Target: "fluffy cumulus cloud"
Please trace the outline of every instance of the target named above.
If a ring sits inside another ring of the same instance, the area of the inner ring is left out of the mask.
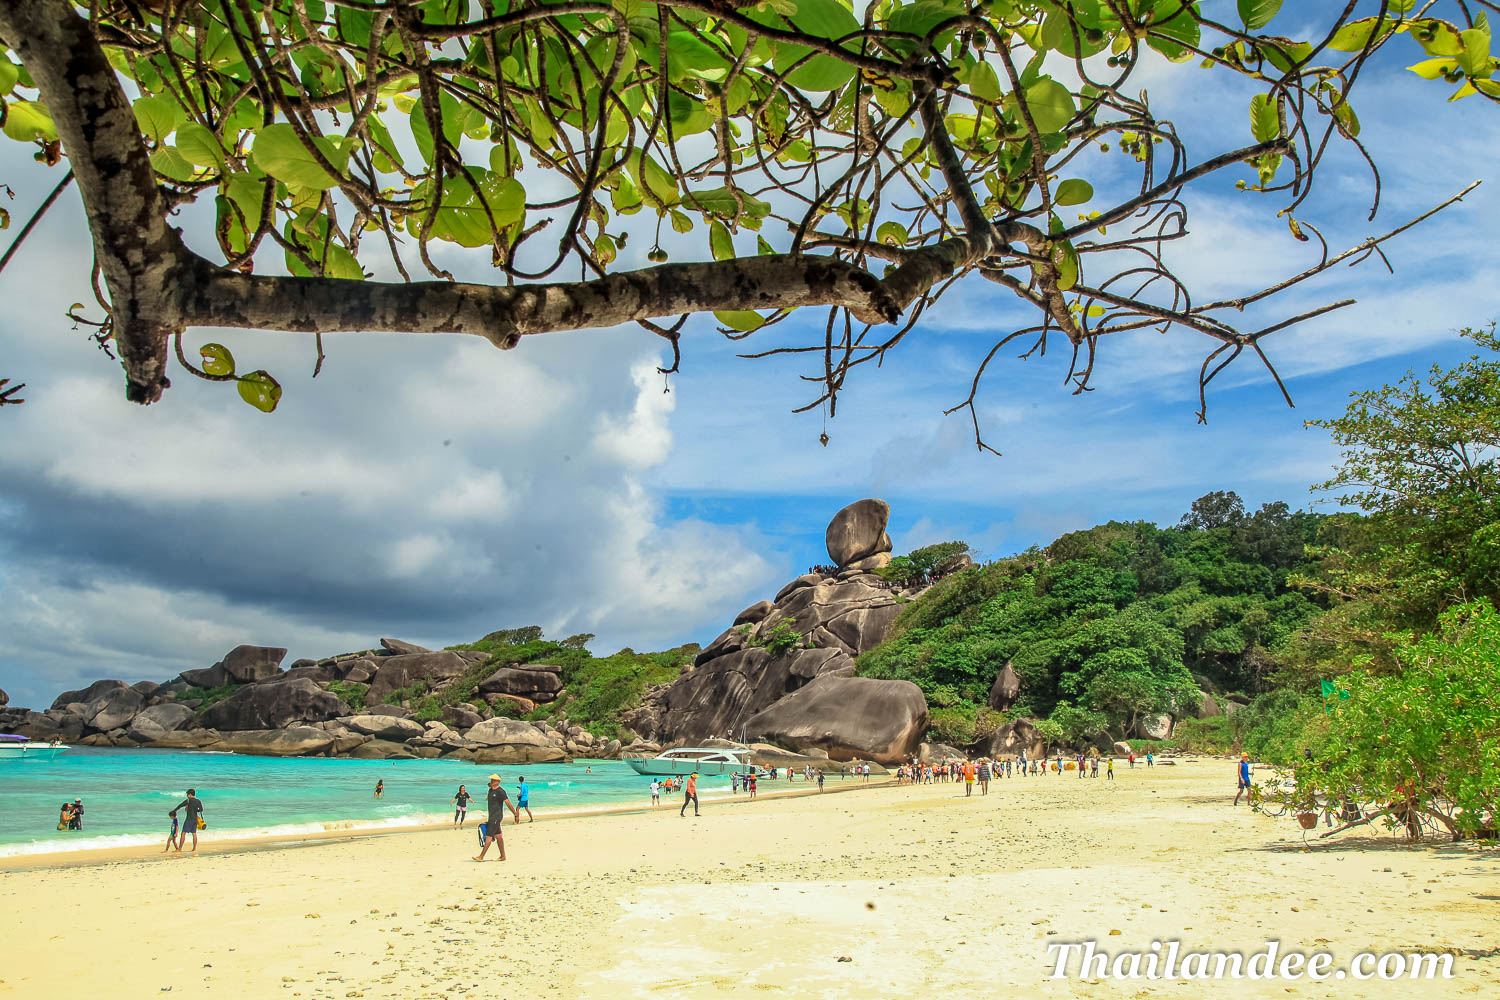
[[[289,646],[292,658],[367,647],[384,634],[437,645],[465,641],[496,628],[535,623],[555,634],[595,632],[601,652],[711,638],[719,623],[776,581],[783,568],[753,528],[666,516],[660,496],[645,481],[672,450],[674,393],[665,393],[652,338],[624,331],[541,339],[509,354],[466,338],[329,337],[327,363],[314,382],[307,338],[225,331],[194,332],[195,342],[216,339],[231,347],[242,367],[266,367],[286,386],[278,412],[262,416],[239,401],[231,388],[181,376],[161,404],[144,409],[123,402],[119,367],[68,333],[59,311],[83,296],[66,261],[81,256],[75,225],[52,229],[5,279],[49,293],[11,299],[0,323],[9,348],[7,368],[31,382],[26,405],[6,410],[0,460],[0,681],[17,703],[46,703],[61,689],[96,677],[159,678],[212,662],[239,641]]]

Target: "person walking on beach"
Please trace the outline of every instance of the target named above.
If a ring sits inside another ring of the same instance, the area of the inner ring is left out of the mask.
[[[462,828],[466,819],[467,804],[473,798],[466,790],[466,786],[461,784],[452,802],[455,807],[454,824],[457,828]]]
[[[502,862],[506,860],[502,831],[504,811],[508,806],[518,823],[519,817],[516,807],[510,803],[507,794],[501,785],[501,777],[497,774],[491,774],[488,778],[487,804],[488,808],[487,824],[485,830],[486,836],[479,855],[474,857],[475,862],[483,862],[491,843],[498,843],[498,860]]]
[[[1114,760],[1112,756],[1108,761],[1106,778],[1111,781],[1114,780]]]
[[[1153,767],[1154,757],[1152,752],[1148,751],[1145,758],[1148,769]]]
[[[653,807],[660,805],[661,787],[661,783],[657,780],[653,779],[650,785],[651,802]]]
[[[1237,807],[1241,795],[1246,795],[1248,805],[1250,800],[1249,795],[1251,789],[1250,770],[1250,762],[1248,753],[1242,753],[1238,766],[1238,773],[1237,792],[1233,804]]]
[[[757,783],[757,776],[753,771],[748,777],[748,782],[749,798],[753,800],[756,798]]]
[[[821,794],[824,789],[824,771],[820,769],[817,772],[817,780],[818,790]]]
[[[380,799],[383,795],[383,779],[377,781],[377,783],[374,789],[374,799]]]
[[[687,778],[683,803],[679,813],[680,817],[684,816],[686,807],[689,802],[693,804],[695,811],[695,818],[699,817],[699,807],[697,791],[697,773],[694,773]]]
[[[519,823],[519,810],[524,809],[527,813],[530,822],[534,822],[534,816],[529,808],[529,796],[530,786],[527,785],[524,776],[520,776],[517,794],[516,813],[516,822]]]
[[[980,786],[982,795],[987,795],[988,791],[988,787],[991,779],[991,766],[987,758],[980,763],[978,770],[978,779]]]
[[[171,826],[168,838],[163,853],[168,853],[176,846],[179,839],[179,822],[176,810],[174,809],[168,813],[171,820]]]
[[[176,851],[181,854],[183,845],[190,832],[193,840],[192,854],[195,854],[198,846],[198,830],[205,825],[202,820],[203,804],[196,796],[195,789],[188,788],[185,799],[171,810],[174,814],[179,810],[185,810],[185,814],[182,831],[178,839]]]
[[[966,792],[966,797],[971,796],[975,779],[975,770],[972,762],[966,762],[960,769],[965,784]]]

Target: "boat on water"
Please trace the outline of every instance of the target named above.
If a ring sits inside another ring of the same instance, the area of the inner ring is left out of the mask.
[[[752,751],[748,748],[718,748],[692,747],[667,750],[654,757],[626,757],[624,761],[640,774],[650,776],[684,776],[696,773],[702,776],[725,776],[733,774],[747,774],[757,769],[749,760]]]
[[[0,760],[35,759],[49,760],[59,754],[72,748],[59,742],[34,741],[24,736],[6,734],[0,734]]]

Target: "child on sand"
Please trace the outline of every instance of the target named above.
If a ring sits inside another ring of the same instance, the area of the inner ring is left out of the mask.
[[[455,807],[454,822],[455,826],[462,828],[466,819],[467,804],[472,797],[466,790],[466,786],[461,784],[452,802]]]
[[[176,811],[174,808],[169,814],[171,821],[171,827],[163,854],[171,851],[177,844],[179,837],[179,822]]]

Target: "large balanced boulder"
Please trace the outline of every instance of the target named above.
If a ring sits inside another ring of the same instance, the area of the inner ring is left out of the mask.
[[[794,649],[775,656],[763,647],[743,649],[721,657],[684,674],[657,697],[654,716],[658,721],[653,734],[666,741],[698,743],[709,737],[738,734],[744,720],[821,676],[852,676],[855,664],[841,649]]]
[[[391,742],[400,743],[423,736],[425,731],[424,725],[417,721],[392,715],[374,714],[362,714],[341,718],[337,721],[354,732]]]
[[[323,753],[330,750],[334,742],[334,735],[324,730],[310,726],[293,726],[283,729],[238,732],[223,734],[221,740],[214,745],[216,750],[256,755],[279,756],[303,756]]]
[[[264,647],[245,644],[241,644],[229,652],[220,663],[229,678],[238,683],[252,683],[270,678],[277,673],[281,662],[287,653],[287,649],[278,647]]]
[[[410,686],[420,680],[431,685],[457,676],[468,668],[470,661],[453,651],[438,651],[395,655],[380,658],[366,697],[366,705],[380,704],[390,692]]]
[[[1014,704],[1019,696],[1021,688],[1020,678],[1014,670],[1011,663],[1007,662],[993,684],[988,696],[987,704],[998,711],[1006,711]]]
[[[885,531],[891,509],[886,502],[878,499],[864,499],[849,505],[838,512],[829,523],[825,535],[828,554],[835,564],[841,568],[857,561],[881,552],[891,552],[891,540]]]
[[[193,710],[184,705],[167,702],[145,708],[133,718],[126,730],[127,736],[133,741],[139,743],[155,742],[161,738],[186,726],[193,718],[195,714]]]
[[[823,750],[834,760],[866,759],[884,763],[897,763],[915,752],[926,729],[928,716],[925,699],[920,689],[912,682],[843,676],[821,676],[747,719],[743,726],[747,738],[762,740],[804,753],[814,749]]]
[[[275,683],[248,685],[201,713],[199,720],[200,726],[226,732],[280,729],[298,722],[320,722],[349,714],[349,707],[335,695],[318,687],[314,682],[306,679],[293,679]]]

